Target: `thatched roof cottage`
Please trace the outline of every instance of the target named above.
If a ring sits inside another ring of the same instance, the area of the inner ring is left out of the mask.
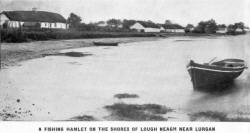
[[[19,28],[24,27],[31,28],[37,28],[56,29],[67,29],[68,27],[66,20],[62,15],[55,13],[43,11],[38,11],[32,10],[34,11],[4,11],[1,13],[0,14],[0,25],[4,28]]]

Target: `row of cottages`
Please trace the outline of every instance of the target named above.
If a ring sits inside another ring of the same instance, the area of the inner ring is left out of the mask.
[[[130,26],[131,31],[132,30],[135,30],[139,32],[172,32],[179,33],[183,33],[185,32],[184,29],[174,28],[164,28],[163,26],[153,25],[147,25],[144,23],[136,22],[134,25]]]
[[[165,30],[164,28],[159,26],[147,25],[144,23],[136,22],[134,25],[130,26],[131,31],[132,30],[135,30],[139,32],[161,32]]]
[[[228,32],[227,28],[218,28],[216,32],[217,33],[227,33]],[[242,29],[241,28],[237,28],[236,27],[235,32],[242,33],[243,32],[248,30],[246,28]]]
[[[27,28],[54,29],[68,29],[68,25],[65,18],[62,15],[55,13],[43,11],[38,11],[32,10],[34,11],[4,11],[1,13],[0,14],[0,26],[4,28]]]

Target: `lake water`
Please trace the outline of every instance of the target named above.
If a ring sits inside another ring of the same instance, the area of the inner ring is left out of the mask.
[[[186,66],[190,59],[201,63],[210,61],[214,56],[218,59],[231,58],[237,58],[244,59],[249,66],[250,53],[249,48],[250,36],[249,35],[224,37],[175,37],[160,39],[156,41],[121,44],[119,47],[90,47],[66,50],[61,52],[67,52],[72,51],[89,53],[93,56],[79,57],[51,56],[22,62],[21,65],[2,70],[0,77],[0,100],[4,102],[0,107],[1,110],[13,111],[17,110],[28,111],[32,111],[32,116],[27,113],[22,113],[18,119],[25,120],[66,120],[72,117],[80,115],[90,115],[104,121],[106,116],[110,113],[102,107],[106,105],[111,105],[118,102],[135,103],[139,104],[150,103],[163,105],[175,109],[175,112],[166,115],[176,118],[168,120],[173,121],[185,121],[189,119],[187,114],[194,112],[205,111],[215,111],[226,112],[232,114],[241,114],[248,115],[250,112],[250,86],[249,69],[245,70],[240,77],[237,78],[233,87],[230,91],[224,93],[214,94],[194,91],[187,71]],[[139,95],[139,98],[118,100],[113,96],[120,93],[129,93]]]

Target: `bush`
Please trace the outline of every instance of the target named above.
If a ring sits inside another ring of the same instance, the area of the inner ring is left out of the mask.
[[[10,42],[23,42],[27,41],[27,39],[26,34],[22,34],[24,33],[19,30],[8,30],[10,31],[5,30],[1,30],[1,41]]]
[[[152,33],[148,33],[128,32],[114,32],[94,31],[87,31],[67,30],[47,30],[43,29],[37,30],[13,30],[15,29],[9,30],[10,29],[6,30],[6,29],[1,31],[2,39],[2,41],[7,42],[25,42],[29,40],[33,40],[37,41],[42,40],[61,39],[72,39],[91,38],[98,38],[117,37],[152,37],[156,35]]]

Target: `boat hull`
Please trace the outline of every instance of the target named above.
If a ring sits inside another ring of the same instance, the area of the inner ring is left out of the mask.
[[[118,43],[115,42],[113,43],[99,42],[93,42],[95,46],[118,46]]]
[[[195,90],[210,91],[219,91],[224,89],[228,87],[233,81],[236,78],[244,71],[244,67],[238,68],[223,68],[214,66],[204,65],[198,64],[193,62],[190,62],[189,66],[188,64],[188,71],[191,77],[191,80],[193,84],[193,86]]]

